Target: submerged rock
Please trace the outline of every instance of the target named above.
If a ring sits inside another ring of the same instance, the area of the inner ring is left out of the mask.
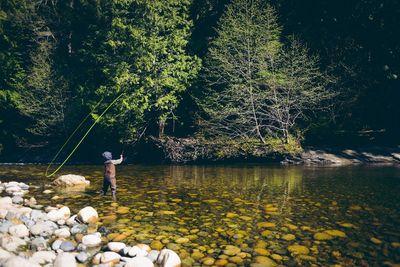
[[[300,245],[290,245],[292,246],[288,246],[288,249],[291,253],[296,254],[302,254],[304,255],[309,254],[310,251],[309,250],[306,246]]]
[[[339,237],[343,238],[347,237],[345,233],[343,231],[331,229],[332,230],[326,230],[324,231],[325,233],[335,237]]]
[[[255,259],[256,263],[254,263],[250,266],[255,267],[273,267],[278,265],[275,261],[267,257],[263,256],[257,256]]]
[[[375,244],[378,245],[382,244],[382,241],[380,239],[373,237],[369,239],[371,240],[370,241]]]
[[[334,237],[324,232],[318,232],[320,233],[315,233],[313,237],[315,238],[313,239],[320,240],[330,240],[334,238]]]
[[[286,234],[282,236],[282,240],[283,239],[287,241],[290,241],[295,239],[297,237],[295,235],[291,234]]]
[[[234,256],[241,252],[241,249],[235,246],[229,245],[227,245],[224,250],[224,254],[230,256]]]

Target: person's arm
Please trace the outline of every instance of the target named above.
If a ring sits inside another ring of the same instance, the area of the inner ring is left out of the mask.
[[[112,164],[117,165],[121,163],[122,163],[123,159],[123,155],[121,153],[120,158],[121,159],[115,160],[111,160]]]

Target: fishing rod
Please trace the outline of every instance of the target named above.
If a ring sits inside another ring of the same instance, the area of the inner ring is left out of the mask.
[[[125,92],[123,92],[113,100],[103,111],[96,119],[89,128],[80,140],[66,158],[61,164],[61,165],[56,168],[56,170],[49,174],[49,170],[58,156],[74,135],[83,124],[90,116],[92,113],[103,100],[102,98],[95,106],[92,110],[84,119],[69,137],[66,141],[53,158],[47,167],[45,174],[46,177],[51,177],[57,173],[65,164],[70,158],[83,141],[91,131],[95,125],[99,122],[102,117],[117,101],[121,96],[125,94]]]
[[[142,137],[146,131],[148,126],[148,123],[147,125],[143,127],[143,131],[137,136],[134,142],[130,143],[130,146],[133,147]],[[127,142],[123,141],[122,144],[122,150],[121,154],[124,155],[126,143]],[[127,138],[127,135],[130,133],[126,133],[128,134],[125,134],[124,140],[128,139]],[[124,163],[127,159],[128,158],[124,156]]]

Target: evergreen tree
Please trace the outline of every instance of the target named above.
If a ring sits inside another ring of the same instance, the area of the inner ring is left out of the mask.
[[[105,96],[109,96],[110,100],[118,94],[125,93],[121,100],[115,108],[113,114],[107,123],[116,124],[116,119],[126,127],[126,123],[133,121],[133,125],[127,127],[131,134],[138,134],[145,124],[157,123],[159,127],[159,135],[163,134],[166,121],[170,118],[179,103],[181,93],[185,91],[196,74],[199,68],[199,60],[185,51],[189,38],[192,24],[189,18],[190,0],[160,0],[154,1],[132,0],[130,1],[114,1],[112,9],[113,15],[112,26],[108,36],[107,44],[109,56],[107,64],[104,70],[109,80],[108,84],[99,89],[98,93]]]
[[[18,138],[22,138],[24,134],[23,119],[18,111],[18,107],[19,91],[24,88],[24,83],[26,79],[26,66],[30,64],[29,54],[30,48],[34,43],[32,25],[33,18],[36,12],[32,1],[18,0],[0,0],[0,94],[0,153],[3,146],[12,148],[15,144]]]

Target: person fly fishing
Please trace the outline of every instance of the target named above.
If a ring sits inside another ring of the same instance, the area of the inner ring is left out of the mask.
[[[109,187],[111,187],[112,196],[115,201],[116,199],[116,169],[115,165],[121,164],[123,160],[123,155],[121,154],[119,159],[115,160],[112,159],[112,153],[107,151],[101,154],[106,161],[104,163],[104,176],[102,192],[103,195],[106,195],[107,192]]]

